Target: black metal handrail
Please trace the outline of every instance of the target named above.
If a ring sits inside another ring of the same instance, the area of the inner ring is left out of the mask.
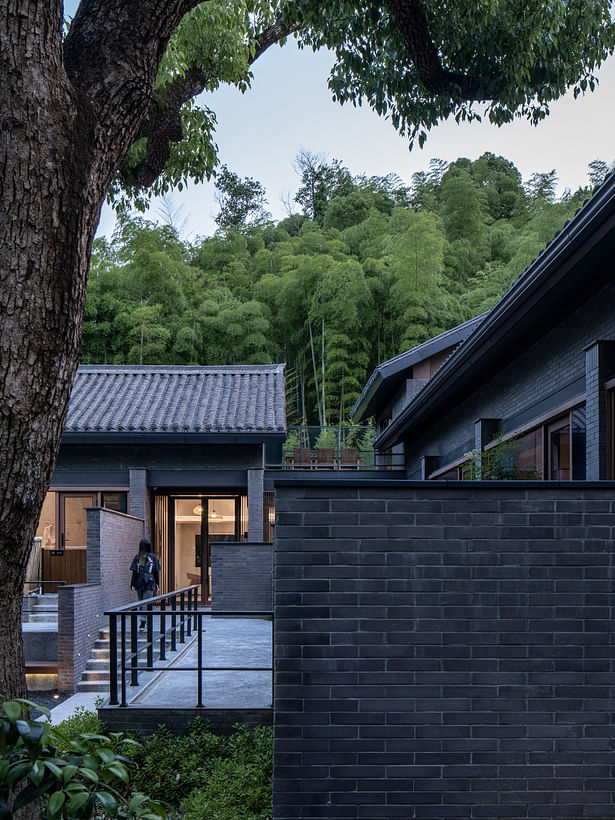
[[[109,617],[110,635],[110,684],[109,705],[127,706],[127,677],[130,672],[130,686],[139,686],[138,678],[139,672],[195,672],[197,676],[197,707],[203,707],[203,671],[266,671],[272,673],[272,703],[273,699],[273,640],[272,647],[271,665],[266,667],[245,666],[215,667],[205,666],[203,660],[203,617],[273,617],[273,611],[218,611],[214,614],[195,608],[197,585],[153,598],[143,602],[128,605],[103,613]],[[197,666],[154,666],[154,637],[153,626],[154,618],[160,618],[160,631],[158,661],[167,661],[166,650],[167,639],[166,618],[171,616],[170,636],[170,651],[177,651],[176,633],[179,629],[179,643],[184,643],[186,636],[191,636],[193,628],[197,634]],[[137,619],[146,618],[146,646],[138,649]],[[145,665],[139,665],[139,656],[144,650],[147,654]],[[120,651],[118,660],[118,618],[120,622]],[[194,590],[195,595],[191,596],[187,606],[184,596]],[[175,607],[176,599],[180,597],[180,608]],[[127,637],[131,640],[129,650],[127,646]],[[171,604],[170,610],[165,603],[170,600]],[[126,627],[129,618],[129,635]],[[156,603],[160,609],[154,611]]]
[[[50,584],[61,585],[66,585],[68,581],[62,580],[53,580],[33,579],[29,579],[24,582],[24,588],[26,584],[34,584],[39,586],[39,589],[45,586]]]

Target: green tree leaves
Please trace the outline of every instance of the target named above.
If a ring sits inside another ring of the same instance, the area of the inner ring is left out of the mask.
[[[524,190],[519,172],[507,159],[487,153],[475,161],[461,158],[450,165],[434,159],[427,173],[414,176],[411,190],[393,176],[376,179],[352,177],[341,162],[328,163],[307,151],[299,189],[306,213],[278,224],[250,222],[250,214],[259,208],[265,194],[257,182],[225,173],[225,230],[191,245],[181,241],[175,228],[123,217],[112,242],[96,240],[84,331],[84,361],[138,364],[252,364],[284,360],[293,375],[293,396],[289,406],[290,422],[344,423],[373,367],[490,307],[551,239],[589,192],[584,190],[555,201],[555,172],[533,175]],[[609,165],[593,163],[592,174],[604,174]]]
[[[22,808],[40,801],[44,820],[86,820],[103,812],[109,816],[134,820],[160,820],[167,817],[167,809],[163,804],[152,801],[144,794],[129,792],[128,760],[117,752],[117,748],[124,743],[135,744],[119,735],[109,738],[103,735],[83,733],[69,739],[64,737],[47,722],[39,722],[22,717],[23,712],[27,713],[35,704],[28,700],[3,701],[0,717],[0,819],[9,820]]]

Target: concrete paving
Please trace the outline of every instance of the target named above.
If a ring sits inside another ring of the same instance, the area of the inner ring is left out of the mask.
[[[229,618],[204,616],[203,655],[203,667],[266,667],[270,670],[272,661],[272,621],[258,618]],[[157,673],[139,673],[141,687],[128,687],[128,701],[130,705],[149,706],[195,707],[197,703],[197,638],[195,634],[183,645],[178,645],[177,653],[167,652],[166,668]],[[270,707],[272,703],[272,671],[205,671],[203,675],[203,705],[207,708],[231,708]],[[101,697],[100,693],[77,693],[51,710],[51,720],[55,725],[68,717],[80,706],[94,710]],[[191,667],[194,671],[182,671],[174,667]]]
[[[83,707],[88,710],[92,711],[96,711],[97,703],[100,699],[100,693],[92,692],[94,693],[78,693],[68,698],[57,706],[50,709],[50,721],[54,726],[60,723],[64,720],[73,715],[78,707]],[[36,719],[42,721],[46,720],[46,716],[42,716]],[[36,700],[35,695],[32,699]]]
[[[272,621],[256,618],[219,618],[208,616],[204,620],[203,653],[202,662],[205,667],[266,667],[270,670],[272,659]],[[272,671],[206,671],[203,674],[203,705],[207,708],[225,708],[270,707],[272,702]],[[142,706],[197,706],[197,663],[198,643],[195,635],[181,657],[174,661],[131,699],[131,704]],[[173,666],[193,667],[195,671],[176,671]]]

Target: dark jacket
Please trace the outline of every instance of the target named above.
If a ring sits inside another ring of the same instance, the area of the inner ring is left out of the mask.
[[[144,559],[140,560],[140,553],[134,557],[130,567],[132,574],[131,583],[131,587],[139,591],[146,589],[155,589],[159,588],[159,574],[161,567],[157,556],[152,553],[147,553]]]

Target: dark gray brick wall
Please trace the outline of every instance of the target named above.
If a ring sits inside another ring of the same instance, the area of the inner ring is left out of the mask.
[[[267,611],[272,610],[272,582],[273,548],[272,543],[260,542],[220,542],[211,545],[212,611],[236,611],[240,610]]]
[[[98,709],[98,713],[109,731],[127,732],[136,731],[146,736],[151,735],[163,724],[174,734],[180,736],[186,734],[190,723],[198,717],[205,721],[214,733],[224,735],[231,735],[238,723],[251,728],[271,725],[273,712],[271,708],[208,709],[200,708],[139,707],[135,706],[123,707],[104,706]]]
[[[115,608],[136,599],[135,593],[131,591],[129,567],[142,535],[143,522],[138,518],[102,508],[91,508],[86,511],[87,531],[87,584],[58,587],[58,686],[61,691],[72,691],[81,677],[99,631],[108,624],[103,614],[105,610]]]
[[[615,814],[613,697],[615,693],[615,646],[613,625],[615,485],[491,483],[452,486],[418,483],[356,487],[281,485],[277,487],[275,559],[275,820],[302,818],[461,818],[558,820],[591,817],[611,820]]]
[[[58,626],[58,690],[63,691],[73,691],[82,675],[99,631],[104,625],[102,597],[102,587],[97,584],[82,584],[59,587]]]
[[[480,418],[512,420],[505,429],[512,429],[521,416],[526,423],[568,399],[570,393],[583,393],[585,389],[585,348],[597,339],[615,339],[615,313],[612,308],[615,300],[615,282],[610,282],[572,313],[567,312],[561,323],[544,335],[456,406],[454,411],[433,423],[431,430],[406,446],[408,476],[419,479],[421,474],[421,455],[440,456],[440,466],[462,456],[474,446],[474,422]],[[615,376],[615,372],[601,376],[607,378]]]

